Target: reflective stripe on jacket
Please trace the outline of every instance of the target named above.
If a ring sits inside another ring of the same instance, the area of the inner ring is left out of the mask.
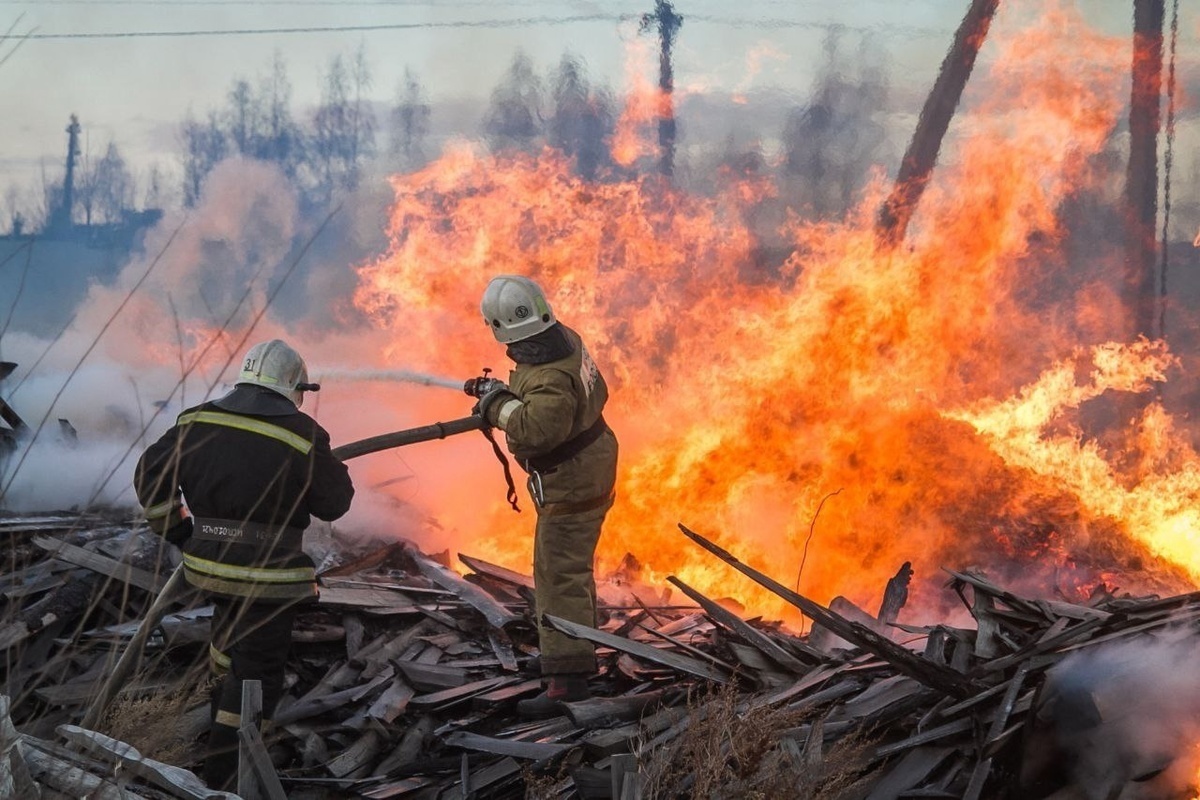
[[[228,412],[209,402],[182,412],[175,425],[141,455],[135,476],[135,488],[149,518],[151,513],[170,514],[185,503],[193,517],[254,522],[279,531],[279,535],[262,540],[229,542],[189,538],[183,543],[185,576],[190,584],[215,594],[277,600],[305,598],[316,595],[313,562],[302,552],[302,533],[312,518],[335,520],[348,510],[354,490],[346,466],[332,456],[328,433],[310,417],[298,410],[284,415],[262,416]]]

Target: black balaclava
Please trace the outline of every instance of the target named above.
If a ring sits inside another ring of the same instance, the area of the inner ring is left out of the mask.
[[[558,360],[567,356],[574,352],[574,347],[568,338],[561,323],[557,323],[540,333],[526,339],[508,344],[506,352],[510,359],[519,364],[542,364]]]

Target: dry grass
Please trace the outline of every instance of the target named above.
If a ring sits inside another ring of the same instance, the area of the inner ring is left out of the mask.
[[[560,788],[565,778],[564,770],[560,769],[557,773],[536,772],[531,766],[526,765],[522,770],[522,780],[524,787],[524,800],[556,800],[561,797]]]
[[[873,743],[862,733],[841,738],[826,749],[818,741],[806,748],[804,741],[797,741],[788,733],[806,719],[806,712],[768,707],[746,712],[741,706],[743,698],[732,688],[719,689],[701,700],[690,701],[686,729],[680,736],[655,748],[643,758],[644,798],[731,798],[747,799],[788,797],[794,800],[849,800],[863,795],[867,757]]]
[[[197,761],[200,749],[184,722],[184,715],[201,704],[208,706],[211,682],[195,676],[194,671],[173,690],[158,692],[141,697],[118,697],[113,703],[99,728],[103,732],[136,748],[143,756],[174,765],[186,765]]]

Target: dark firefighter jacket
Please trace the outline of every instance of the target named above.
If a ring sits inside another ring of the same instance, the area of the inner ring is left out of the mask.
[[[617,441],[601,416],[609,394],[606,382],[577,333],[562,325],[571,353],[552,361],[535,364],[517,363],[509,378],[509,388],[519,401],[496,403],[493,423],[505,431],[508,448],[527,471],[537,471],[541,476],[545,501],[539,512],[552,507],[558,514],[584,509],[609,500],[617,455]]]
[[[346,466],[331,454],[329,435],[317,422],[280,396],[273,406],[268,399],[266,415],[229,412],[227,398],[270,390],[241,385],[224,398],[183,411],[172,428],[142,454],[135,473],[135,488],[150,525],[170,539],[183,539],[185,578],[194,586],[216,594],[282,602],[316,595],[314,564],[301,550],[302,534],[312,516],[333,521],[348,511],[354,491]],[[186,527],[181,523],[180,510],[185,502],[194,524]]]

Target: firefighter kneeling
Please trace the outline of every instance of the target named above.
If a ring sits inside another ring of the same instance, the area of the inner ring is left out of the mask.
[[[535,610],[538,627],[541,670],[546,679],[546,692],[518,704],[518,713],[528,717],[546,717],[563,713],[561,703],[588,698],[587,678],[596,668],[593,644],[572,639],[544,625],[543,615],[548,614],[589,626],[596,626],[596,590],[592,565],[603,521],[614,500],[618,442],[601,415],[609,393],[604,379],[578,334],[557,321],[540,287],[526,277],[502,275],[491,280],[480,303],[484,320],[515,363],[508,384],[490,377],[466,382],[465,391],[480,398],[475,410],[491,425],[505,431],[508,448],[529,475],[529,488],[537,513],[534,552]]]
[[[302,535],[312,516],[325,520],[339,519],[349,508],[354,491],[346,466],[332,455],[329,435],[313,418],[299,411],[304,392],[320,388],[309,382],[304,360],[282,340],[273,340],[255,345],[247,353],[235,388],[223,397],[183,411],[173,427],[143,453],[135,473],[135,489],[152,527],[169,541],[182,546],[185,580],[210,596],[215,607],[209,653],[211,671],[220,676],[212,696],[212,721],[203,779],[214,789],[231,788],[236,779],[242,680],[261,680],[264,717],[269,720],[280,697],[294,618],[299,605],[317,598],[314,564],[302,550]],[[185,499],[190,518],[181,514]]]

